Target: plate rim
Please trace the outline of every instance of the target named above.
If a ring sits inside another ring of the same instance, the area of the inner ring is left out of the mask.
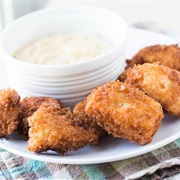
[[[5,145],[0,142],[0,148],[2,148],[14,154],[21,156],[25,158],[51,163],[60,164],[77,164],[81,165],[88,164],[96,164],[112,162],[116,161],[123,160],[135,157],[152,151],[160,148],[176,140],[180,137],[180,132],[177,133],[159,142],[154,143],[154,144],[149,144],[142,147],[144,147],[143,150],[137,150],[133,152],[129,152],[122,155],[124,156],[120,158],[117,156],[112,156],[109,158],[106,157],[105,159],[101,157],[102,158],[96,158],[96,160],[92,159],[92,160],[90,159],[89,158],[87,163],[83,163],[86,161],[83,159],[63,159],[64,158],[61,156],[58,157],[62,158],[62,159],[57,159],[58,155],[54,157],[50,157],[46,156],[48,157],[44,159],[41,158],[44,158],[44,154],[38,154],[31,152],[26,153],[15,149],[14,150]],[[59,162],[58,160],[59,160],[61,161]],[[150,147],[148,146],[150,145]]]

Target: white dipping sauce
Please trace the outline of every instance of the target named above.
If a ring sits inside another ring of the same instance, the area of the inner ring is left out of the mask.
[[[54,35],[42,38],[20,49],[14,53],[14,57],[17,59],[30,63],[45,65],[56,65],[69,64],[87,60],[98,56],[101,55],[109,50],[113,47],[112,43],[111,43],[107,41],[101,36],[97,34],[92,35],[74,34],[56,34],[58,35]]]

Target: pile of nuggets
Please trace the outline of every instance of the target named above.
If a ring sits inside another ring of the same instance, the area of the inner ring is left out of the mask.
[[[27,97],[21,100],[17,92],[12,89],[0,90],[0,137],[5,137],[17,130],[21,139],[28,141],[28,150],[34,152],[38,153],[50,150],[56,151],[59,155],[66,155],[68,151],[74,151],[88,145],[94,145],[98,143],[99,139],[108,133],[118,138],[122,138],[143,145],[150,143],[153,137],[156,133],[160,125],[165,113],[174,116],[180,116],[180,48],[176,45],[164,46],[166,45],[155,45],[140,50],[131,60],[127,60],[127,66],[124,72],[119,76],[118,80],[111,82],[105,84],[92,90],[91,94],[83,101],[77,104],[73,110],[63,107],[61,101],[48,97]]]

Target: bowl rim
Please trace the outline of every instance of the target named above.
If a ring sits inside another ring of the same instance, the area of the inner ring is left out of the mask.
[[[92,6],[78,5],[63,5],[63,6],[56,8],[51,8],[43,9],[29,13],[17,19],[12,22],[5,28],[3,30],[0,34],[0,50],[2,55],[7,58],[5,61],[11,61],[12,63],[16,63],[17,65],[21,65],[37,68],[57,68],[55,69],[62,68],[75,68],[80,66],[87,65],[94,63],[96,63],[98,60],[99,59],[107,56],[117,50],[120,49],[121,52],[120,46],[121,48],[125,43],[127,39],[128,27],[126,21],[119,15],[107,9]],[[124,39],[120,40],[119,43],[109,50],[101,55],[91,58],[87,60],[73,63],[68,64],[52,65],[47,65],[35,64],[26,62],[19,60],[8,54],[2,45],[2,39],[7,30],[12,29],[16,24],[21,23],[25,20],[29,18],[33,18],[35,16],[39,14],[45,14],[54,11],[58,11],[64,9],[72,9],[70,8],[86,9],[91,10],[95,10],[101,13],[107,13],[115,17],[120,19],[125,30],[125,34]]]

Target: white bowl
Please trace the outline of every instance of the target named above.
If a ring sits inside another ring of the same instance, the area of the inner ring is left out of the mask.
[[[90,92],[92,89],[97,87],[101,85],[110,80],[118,79],[117,78],[117,74],[119,74],[120,70],[119,62],[118,66],[114,67],[114,69],[110,72],[104,76],[103,76],[92,81],[90,81],[86,83],[81,83],[77,85],[59,86],[45,86],[35,85],[27,83],[23,82],[25,81],[20,81],[20,83],[19,84],[19,79],[14,79],[13,84],[16,85],[18,91],[19,87],[21,87],[21,83],[25,84],[24,85],[24,91],[29,90],[29,91],[41,94],[41,93],[44,94],[48,93],[50,95],[57,95],[73,94],[81,92],[88,91]]]
[[[108,81],[112,80],[112,75],[115,80],[123,70],[123,68],[119,68],[119,72],[117,71],[113,74],[108,72],[108,69],[115,70],[117,66],[124,67],[125,58],[124,55],[127,39],[127,26],[124,20],[119,16],[107,10],[93,7],[79,6],[70,6],[66,7],[62,7],[57,9],[51,9],[41,10],[24,16],[16,20],[3,30],[0,36],[0,45],[1,57],[4,62],[12,80],[19,83],[14,83],[14,87],[20,94],[24,94],[24,96],[34,94],[38,88],[39,95],[53,94],[54,96],[58,97],[66,92],[66,88],[76,85],[76,90],[67,92],[70,93],[86,91],[92,89],[95,85],[98,86]],[[85,61],[72,64],[60,65],[40,65],[23,62],[12,57],[15,51],[29,43],[41,37],[42,37],[57,33],[74,33],[93,34],[97,33],[102,35],[107,40],[111,42],[114,46],[111,50],[97,57]],[[88,88],[81,89],[84,82]],[[50,86],[51,92],[44,93],[46,89],[47,91]],[[57,92],[57,87],[63,87],[63,92],[60,88]],[[100,80],[103,74],[105,77]],[[97,84],[95,79],[99,79]],[[42,86],[47,86],[47,88],[42,88]],[[117,59],[119,59],[119,63],[117,63]],[[68,98],[68,102],[72,101]],[[36,87],[35,89],[31,88]],[[29,93],[25,92],[29,91]]]
[[[61,76],[57,78],[57,77],[55,78],[48,76],[48,74],[45,76],[39,77],[37,78],[25,75],[16,71],[16,72],[8,68],[9,74],[12,78],[18,77],[19,80],[23,80],[27,82],[29,83],[27,84],[37,84],[38,86],[42,85],[47,86],[67,86],[68,84],[72,85],[72,83],[75,84],[80,84],[82,81],[83,83],[91,81],[92,79],[96,79],[109,73],[109,71],[112,71],[120,62],[121,66],[121,71],[123,71],[125,63],[124,58],[125,58],[125,54],[124,52],[121,56],[112,62],[98,69],[93,70],[88,72],[70,76]],[[15,73],[15,77],[14,75]]]

